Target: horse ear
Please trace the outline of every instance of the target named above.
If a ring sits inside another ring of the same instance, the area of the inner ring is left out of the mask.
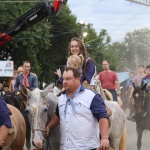
[[[135,83],[134,82],[132,83],[134,90],[135,88]]]
[[[31,93],[29,89],[27,88],[25,87],[27,86],[22,85],[22,94],[28,98],[31,97]]]
[[[44,89],[41,94],[42,94],[43,97],[45,97],[48,93],[52,91],[54,86],[54,83],[52,83]]]
[[[141,88],[142,91],[144,91],[147,85],[146,82]]]

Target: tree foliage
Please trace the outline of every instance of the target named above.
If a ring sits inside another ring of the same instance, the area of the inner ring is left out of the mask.
[[[68,6],[64,6],[60,13],[57,17],[55,16],[50,16],[26,30],[20,33],[14,37],[12,41],[8,43],[4,46],[0,48],[0,54],[1,60],[6,60],[11,58],[14,62],[16,68],[21,65],[24,60],[30,60],[32,67],[31,71],[37,74],[40,81],[43,82],[51,82],[54,78],[54,72],[56,68],[57,68],[59,64],[65,64],[66,60],[68,44],[71,37],[78,36],[79,27],[76,22],[76,17],[70,14],[70,10]],[[15,20],[33,7],[36,3],[14,3],[11,5],[3,2],[0,6],[1,24],[0,29],[0,33],[6,32],[11,27],[15,24]]]
[[[12,41],[5,45],[6,46],[1,47],[1,53],[2,53],[6,54],[1,56],[4,57],[1,59],[6,60],[10,57],[14,61],[15,67],[20,66],[24,60],[28,60],[33,64],[32,69],[32,71],[38,74],[40,71],[40,65],[37,59],[37,54],[42,50],[48,49],[50,45],[50,43],[49,36],[50,38],[49,32],[50,26],[44,19],[43,21],[24,31],[15,36]],[[24,5],[24,3],[13,3],[13,5],[8,4],[6,3],[2,3],[2,5],[0,5],[0,10],[2,11],[1,15],[3,16],[1,19],[2,24],[0,27],[0,33],[7,32],[9,28],[10,28],[15,25],[15,20],[26,12],[33,7],[34,4],[32,3],[28,3]]]
[[[142,29],[135,30],[132,32],[128,32],[125,37],[125,41],[127,48],[127,50],[125,56],[127,60],[127,66],[132,70],[133,70],[138,67],[137,66],[142,64],[145,65],[149,64],[150,56],[150,52],[149,54],[150,48],[150,29],[146,28],[142,28]]]
[[[95,30],[90,28],[88,32],[90,33],[90,38],[88,40],[91,42],[87,42],[87,48],[90,55],[94,60],[97,68],[97,71],[101,71],[102,70],[101,66],[102,62],[105,58],[105,56],[107,52],[108,47],[111,40],[111,39],[106,30],[104,29],[101,30],[98,36],[95,31]],[[91,39],[96,39],[94,40]],[[92,38],[91,36],[92,34]]]
[[[38,23],[14,37],[12,41],[8,43],[4,46],[0,48],[0,60],[7,60],[8,58],[14,61],[16,68],[21,65],[23,60],[29,60],[31,63],[32,69],[31,71],[37,74],[42,86],[43,82],[49,83],[55,79],[55,75],[54,73],[55,69],[59,67],[59,65],[65,65],[68,53],[68,44],[71,38],[76,36],[77,37],[81,37],[81,27],[82,26],[78,25],[76,16],[72,15],[71,11],[67,5],[63,7],[58,16],[52,16],[52,15]],[[105,29],[102,29],[98,35],[92,25],[93,24],[88,24],[84,31],[88,32],[87,36],[84,40],[89,56],[93,58],[97,67],[97,72],[102,71],[102,66],[101,68],[102,61],[106,59],[110,62],[112,70],[119,71],[121,70],[123,66],[127,65],[130,63],[134,66],[132,63],[132,58],[136,50],[138,49],[138,52],[142,59],[147,55],[143,55],[141,49],[143,49],[148,52],[149,48],[149,42],[145,41],[144,38],[149,38],[149,30],[144,28],[144,31],[135,31],[132,33],[128,33],[125,39],[125,43],[123,42],[117,42],[110,45],[111,38]],[[0,15],[1,19],[0,28],[0,33],[6,32],[11,27],[15,24],[15,20],[26,12],[30,9],[34,7],[35,3],[14,3],[12,5],[5,3],[1,3],[0,8]],[[129,62],[126,61],[129,59]],[[138,41],[138,43],[134,41]]]

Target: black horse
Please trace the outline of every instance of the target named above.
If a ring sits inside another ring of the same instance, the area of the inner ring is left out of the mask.
[[[31,146],[30,140],[31,134],[31,129],[28,118],[26,111],[25,112],[26,106],[26,102],[24,100],[24,95],[20,92],[15,93],[17,92],[7,92],[4,97],[4,101],[5,100],[7,104],[10,104],[16,107],[22,114],[25,120],[26,124],[26,146],[28,150],[30,150]]]
[[[134,91],[133,94],[135,110],[136,115],[135,119],[136,125],[137,137],[138,135],[137,142],[137,150],[141,150],[141,146],[142,144],[141,139],[142,141],[142,135],[144,130],[149,130],[150,132],[150,94],[147,90],[147,92],[145,92],[145,88],[146,86],[141,87],[143,88],[138,87],[134,87]]]

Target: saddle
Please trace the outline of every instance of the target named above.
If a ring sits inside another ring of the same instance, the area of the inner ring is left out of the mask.
[[[8,108],[9,113],[10,117],[12,114],[11,110]]]
[[[82,84],[84,86],[89,89],[96,91],[95,87],[91,85],[85,80]]]
[[[109,117],[112,115],[112,112],[107,106],[106,109],[108,117],[108,121],[109,129],[111,126],[111,121]]]
[[[107,106],[106,109],[108,117],[110,117],[112,114],[112,112]]]

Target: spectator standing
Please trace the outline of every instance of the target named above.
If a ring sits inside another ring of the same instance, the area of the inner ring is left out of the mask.
[[[18,75],[18,71],[14,71],[13,76],[13,78],[10,83],[9,87],[9,91],[12,92],[14,91],[14,86],[16,82],[16,79]]]
[[[99,77],[98,80],[99,80],[101,84],[103,89],[107,89],[112,94],[114,102],[115,101],[117,101],[117,96],[120,96],[120,84],[117,76],[115,72],[111,70],[110,69],[110,65],[108,61],[106,60],[105,59],[102,63],[102,65],[103,69],[105,70],[99,73]]]
[[[22,73],[23,73],[23,67],[21,66],[17,68],[19,69],[17,70],[19,74]]]
[[[3,97],[4,95],[3,85],[4,84],[0,83],[0,97]]]
[[[131,72],[129,73],[129,77],[126,81],[126,88],[125,86],[126,94],[126,98],[128,101],[128,107],[130,111],[129,115],[128,115],[127,119],[132,120],[131,117],[131,116],[133,112],[133,99],[134,98],[130,97],[132,90],[132,86],[134,74],[135,73]]]

